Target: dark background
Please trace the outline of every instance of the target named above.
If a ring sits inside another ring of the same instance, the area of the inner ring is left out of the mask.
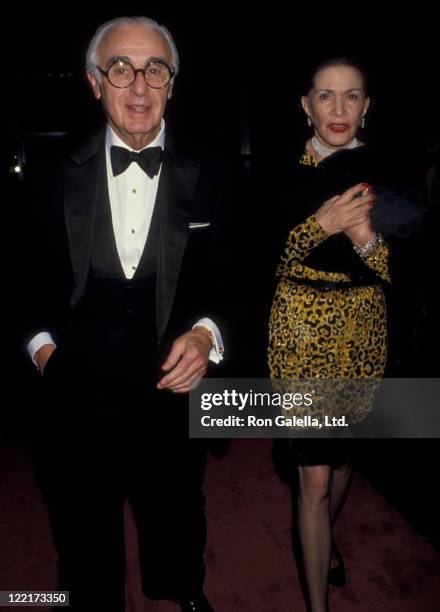
[[[195,136],[220,134],[225,142],[238,150],[245,128],[249,126],[253,151],[273,140],[277,132],[305,123],[298,101],[298,85],[303,69],[313,57],[336,53],[357,55],[366,61],[373,79],[374,106],[370,118],[370,138],[380,134],[392,154],[398,143],[410,150],[415,143],[422,148],[429,139],[440,134],[438,95],[440,84],[438,37],[433,11],[418,3],[416,11],[399,9],[395,16],[387,16],[378,9],[366,8],[354,15],[353,9],[339,7],[325,10],[311,6],[307,12],[281,10],[272,2],[269,10],[238,8],[240,4],[210,3],[201,8],[186,3],[180,8],[154,10],[147,14],[170,28],[180,52],[182,66],[169,112],[174,120],[179,116]],[[32,13],[18,4],[4,21],[5,34],[3,62],[7,75],[7,131],[85,131],[96,122],[98,105],[92,101],[83,74],[85,51],[96,27],[106,20],[121,15],[120,11],[98,10],[77,3]],[[122,10],[127,14],[144,14],[148,6],[125,3]]]
[[[367,6],[357,13],[347,5],[334,5],[325,11],[311,4],[306,12],[279,9],[273,2],[264,10],[241,6],[213,3],[200,8],[189,3],[178,9],[149,10],[147,5],[123,4],[124,14],[147,14],[170,28],[180,52],[181,65],[167,119],[192,141],[213,140],[234,154],[242,155],[249,171],[256,156],[276,155],[279,143],[287,144],[290,138],[305,138],[305,119],[299,105],[298,97],[303,68],[316,55],[339,53],[359,55],[367,63],[373,76],[374,105],[368,119],[367,140],[379,142],[391,155],[406,153],[423,172],[432,161],[435,144],[440,138],[438,39],[433,12],[419,3],[409,11],[386,16],[382,10]],[[46,140],[45,133],[68,132],[78,138],[101,120],[99,104],[91,97],[83,72],[85,49],[97,26],[106,20],[121,15],[121,11],[99,10],[84,5],[72,4],[30,12],[19,4],[10,8],[3,21],[3,107],[2,172],[5,183],[6,222],[3,230],[4,262],[14,261],[20,248],[20,226],[26,211],[19,174],[9,172],[16,161],[32,163],[32,156],[48,147],[56,147],[57,138]],[[434,543],[440,543],[438,520],[440,510],[433,485],[438,475],[437,440],[371,440],[359,466],[381,491]],[[4,321],[7,344],[7,368],[3,386],[2,431],[0,438],[6,443],[20,442],[25,436],[27,410],[32,409],[32,376],[13,323],[15,314],[9,310]],[[10,293],[16,290],[16,279],[9,279],[7,266],[4,305],[12,303]]]

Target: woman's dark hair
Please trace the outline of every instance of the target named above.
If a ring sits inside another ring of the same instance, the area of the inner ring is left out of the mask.
[[[355,57],[342,55],[340,56],[334,56],[326,58],[314,63],[303,80],[302,95],[307,95],[314,87],[314,80],[318,71],[335,66],[346,66],[358,70],[362,77],[365,94],[368,96],[370,92],[370,82],[367,69],[363,62]]]

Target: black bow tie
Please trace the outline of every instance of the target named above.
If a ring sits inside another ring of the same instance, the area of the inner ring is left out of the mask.
[[[162,158],[162,147],[149,147],[139,152],[132,151],[123,147],[115,146],[111,146],[110,150],[113,175],[116,176],[124,172],[129,167],[132,162],[136,162],[144,171],[151,179],[158,174]]]

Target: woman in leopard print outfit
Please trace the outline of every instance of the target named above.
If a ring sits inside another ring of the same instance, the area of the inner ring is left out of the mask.
[[[391,279],[389,265],[390,247],[380,234],[374,231],[371,219],[375,196],[369,184],[353,181],[352,176],[362,177],[362,162],[368,148],[356,138],[370,103],[366,88],[365,72],[355,60],[339,58],[319,64],[314,73],[301,103],[315,134],[307,143],[300,161],[305,198],[294,202],[295,215],[276,274],[277,284],[270,316],[268,359],[270,373],[275,385],[283,385],[286,379],[315,379],[378,379],[384,375],[387,356],[387,312],[386,291]],[[345,452],[344,440],[299,438],[294,433],[289,441],[299,475],[298,522],[308,605],[311,612],[328,612],[328,582],[338,587],[346,583],[342,557],[334,541],[332,527],[347,491],[351,473],[350,457]],[[362,420],[371,408],[372,396],[361,385],[359,394],[331,404],[332,416],[346,415],[351,423]],[[359,173],[345,174],[344,160],[353,165],[352,159]]]

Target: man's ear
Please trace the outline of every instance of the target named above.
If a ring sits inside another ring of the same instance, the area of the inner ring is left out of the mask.
[[[169,86],[167,97],[167,99],[171,99],[173,90],[173,82],[171,82]]]
[[[90,84],[94,96],[98,101],[101,97],[101,94],[98,82],[96,77],[94,73],[90,72],[87,73],[87,78]]]

